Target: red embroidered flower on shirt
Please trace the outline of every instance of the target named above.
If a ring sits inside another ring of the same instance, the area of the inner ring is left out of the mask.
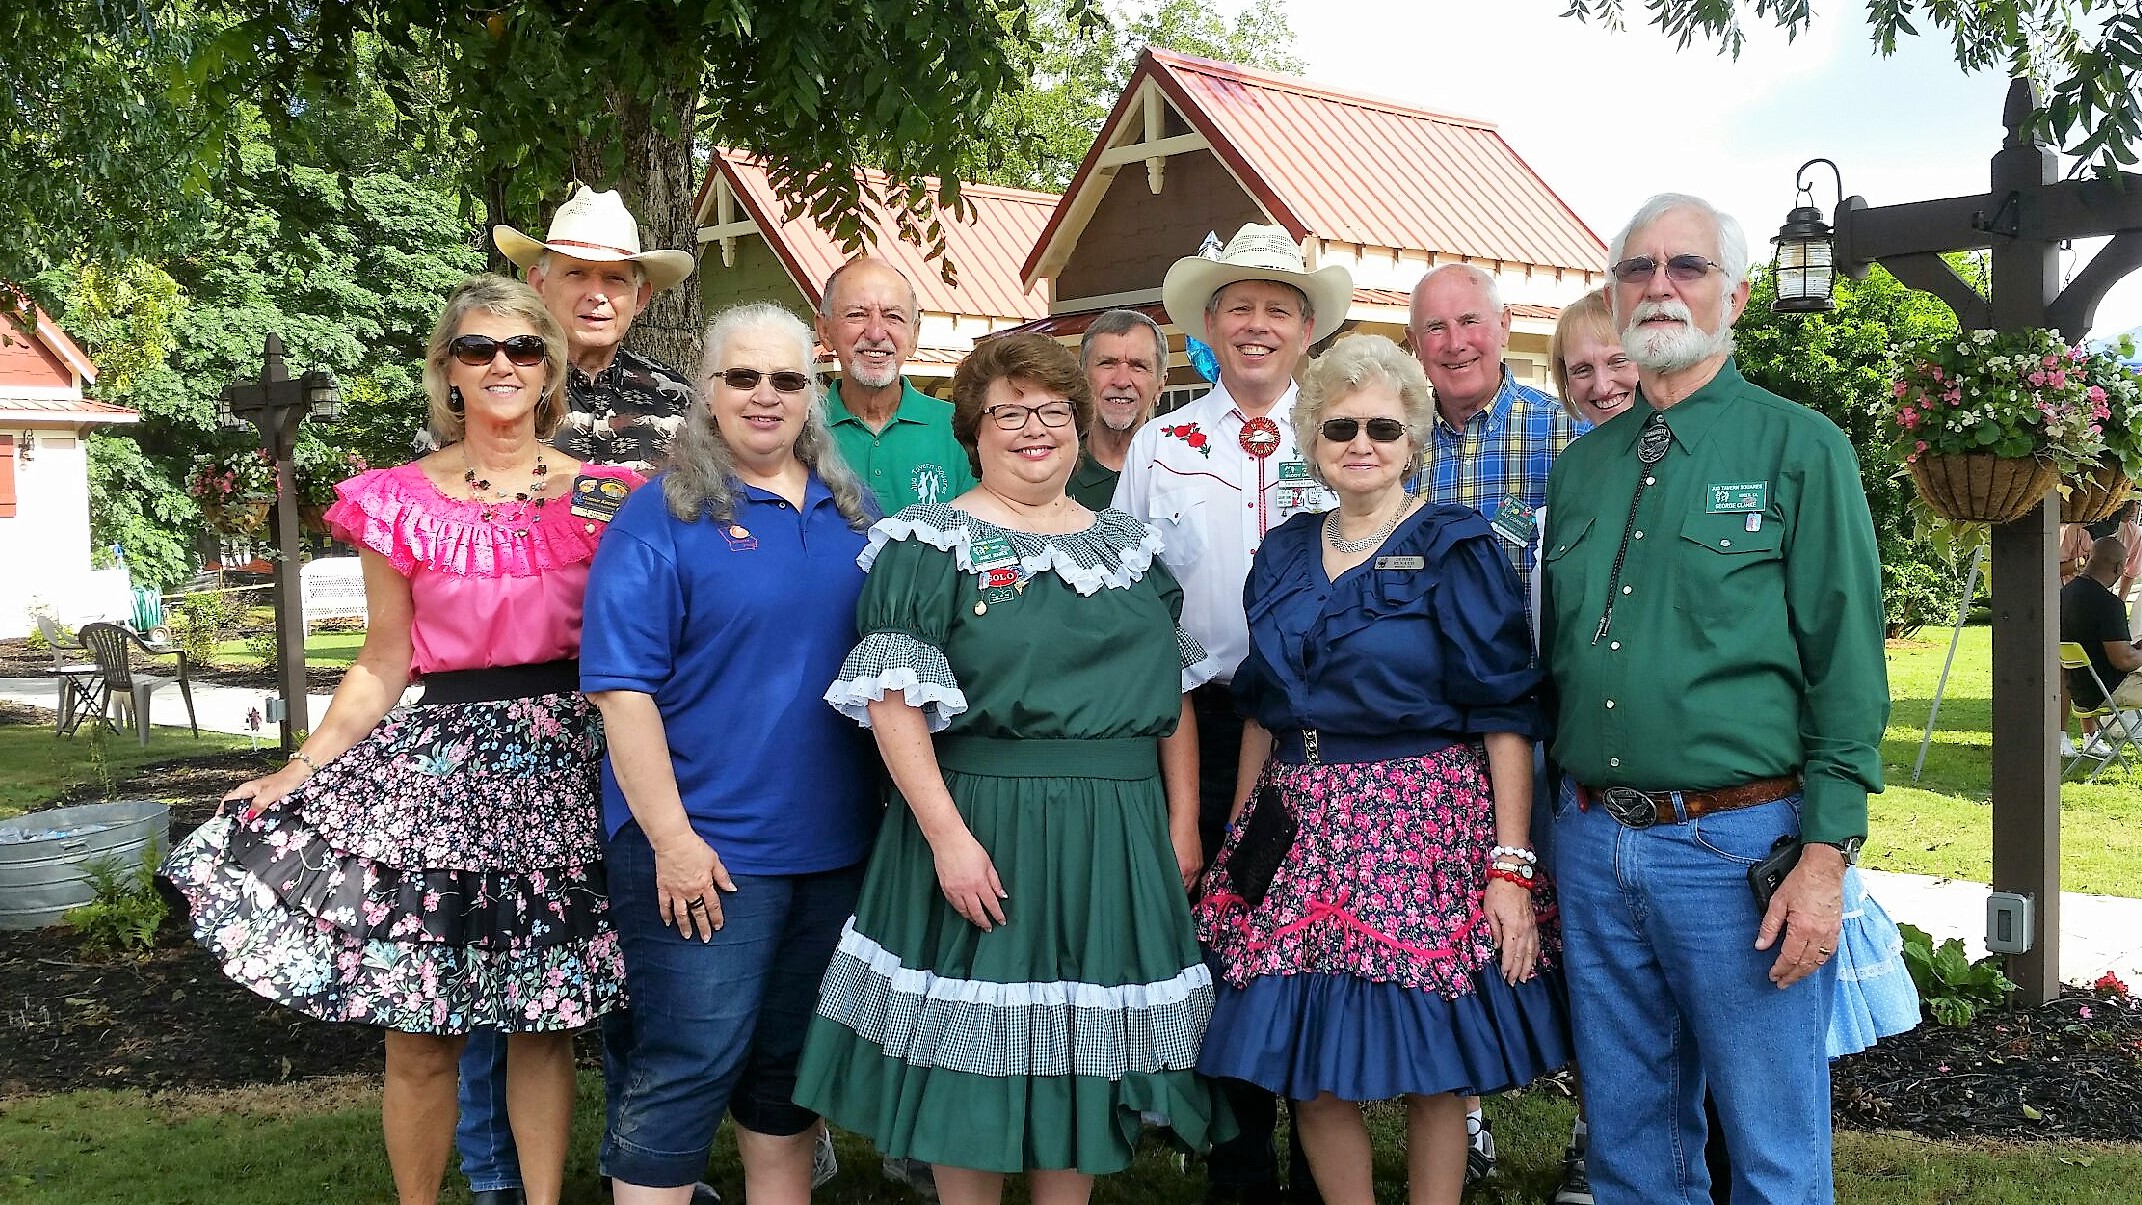
[[[1207,458],[1211,455],[1208,437],[1200,430],[1197,423],[1191,422],[1175,426],[1164,426],[1160,429],[1164,435],[1183,440],[1187,445]]]

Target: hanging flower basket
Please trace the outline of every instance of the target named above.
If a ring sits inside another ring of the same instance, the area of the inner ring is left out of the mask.
[[[301,503],[299,507],[299,518],[301,531],[308,535],[324,536],[330,533],[326,517],[329,506]]]
[[[2077,474],[2065,479],[2066,493],[2061,505],[2061,522],[2066,523],[2095,523],[2111,517],[2125,502],[2133,492],[2134,484],[2118,462],[2102,461],[2094,465],[2086,466]]]
[[[256,534],[266,527],[274,502],[273,494],[252,494],[232,497],[219,504],[217,518],[211,520],[218,530],[230,535],[245,536]]]
[[[2059,471],[2050,463],[2033,458],[2001,457],[1989,453],[1923,454],[1911,460],[1908,466],[1920,497],[1934,513],[1953,521],[1997,523],[2012,522],[2025,516],[2059,481]]]

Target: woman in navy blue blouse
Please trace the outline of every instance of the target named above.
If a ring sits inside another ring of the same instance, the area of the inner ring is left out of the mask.
[[[1527,620],[1516,576],[1488,521],[1469,507],[1425,505],[1402,488],[1434,413],[1422,369],[1387,338],[1346,337],[1307,369],[1292,418],[1313,475],[1341,498],[1337,511],[1300,515],[1272,531],[1255,558],[1244,592],[1252,647],[1233,684],[1247,723],[1237,815],[1198,905],[1199,938],[1213,949],[1221,981],[1199,1071],[1252,1081],[1299,1101],[1299,1128],[1319,1187],[1329,1205],[1372,1205],[1370,1146],[1359,1102],[1405,1095],[1414,1202],[1457,1202],[1466,1159],[1463,1095],[1507,1090],[1566,1063],[1571,1055],[1551,892],[1530,849],[1531,746],[1542,724]]]

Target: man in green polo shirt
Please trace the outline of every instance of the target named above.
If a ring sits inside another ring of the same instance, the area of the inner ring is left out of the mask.
[[[922,393],[906,382],[900,371],[916,346],[919,307],[914,289],[902,274],[881,260],[863,255],[843,265],[827,281],[818,313],[818,336],[837,358],[843,378],[827,392],[827,416],[842,457],[890,514],[915,503],[945,503],[976,485],[967,454],[952,435],[952,405]]]
[[[1641,371],[1639,403],[1568,447],[1550,474],[1540,636],[1558,713],[1551,755],[1565,776],[1555,824],[1555,859],[1578,1059],[1587,1083],[1614,1085],[1590,1099],[1590,1184],[1599,1205],[1709,1199],[1702,1094],[1712,1092],[1731,1152],[1733,1201],[1806,1205],[1833,1200],[1826,1031],[1835,984],[1843,873],[1867,829],[1867,795],[1882,788],[1878,747],[1888,712],[1878,555],[1854,451],[1830,420],[1746,382],[1733,363],[1731,328],[1748,300],[1746,237],[1732,219],[1695,197],[1666,195],[1649,200],[1612,244],[1609,295],[1624,347]],[[1765,908],[1758,908],[1749,871],[1780,843],[1801,853]]]

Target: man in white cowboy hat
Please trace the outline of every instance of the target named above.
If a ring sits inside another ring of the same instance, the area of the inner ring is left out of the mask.
[[[1235,779],[1243,727],[1228,687],[1249,646],[1242,592],[1252,556],[1269,530],[1297,512],[1336,504],[1310,477],[1289,420],[1297,389],[1293,373],[1313,342],[1336,331],[1352,300],[1352,279],[1342,266],[1307,272],[1299,245],[1283,227],[1251,224],[1240,229],[1215,259],[1191,255],[1172,264],[1164,279],[1161,298],[1172,323],[1212,348],[1220,371],[1210,394],[1143,426],[1132,439],[1112,505],[1158,528],[1164,539],[1162,558],[1184,587],[1183,627],[1224,667],[1218,678],[1193,692],[1200,751],[1200,835],[1208,863],[1222,840],[1227,815],[1246,786]],[[1215,1148],[1208,1162],[1210,1200],[1269,1205],[1279,1197],[1277,1160],[1271,1144],[1277,1109],[1270,1093],[1237,1081],[1222,1081],[1244,1136]],[[1293,1161],[1297,1200],[1313,1194],[1306,1161],[1296,1151]]]
[[[693,396],[686,374],[622,346],[635,318],[655,293],[680,284],[696,265],[689,251],[641,250],[638,226],[615,191],[598,192],[581,184],[554,215],[547,235],[541,241],[503,223],[492,230],[498,250],[522,269],[568,337],[568,412],[553,441],[561,451],[585,461],[629,466],[644,473],[659,466]]]
[[[615,191],[598,192],[580,184],[553,216],[547,235],[540,241],[506,224],[493,227],[493,240],[500,252],[522,269],[567,337],[567,415],[551,441],[564,453],[586,462],[626,465],[646,474],[659,467],[693,397],[684,373],[622,346],[634,320],[654,293],[680,284],[696,266],[691,254],[681,251],[641,251],[638,226]],[[508,1123],[505,1093],[505,1048],[495,1031],[472,1031],[462,1056],[457,1146],[475,1205],[516,1205],[523,1200],[516,1149]],[[628,1014],[614,1012],[604,1018],[605,1071],[615,1076],[618,1059],[610,1054]],[[698,1185],[694,1201],[719,1201],[710,1186]]]

